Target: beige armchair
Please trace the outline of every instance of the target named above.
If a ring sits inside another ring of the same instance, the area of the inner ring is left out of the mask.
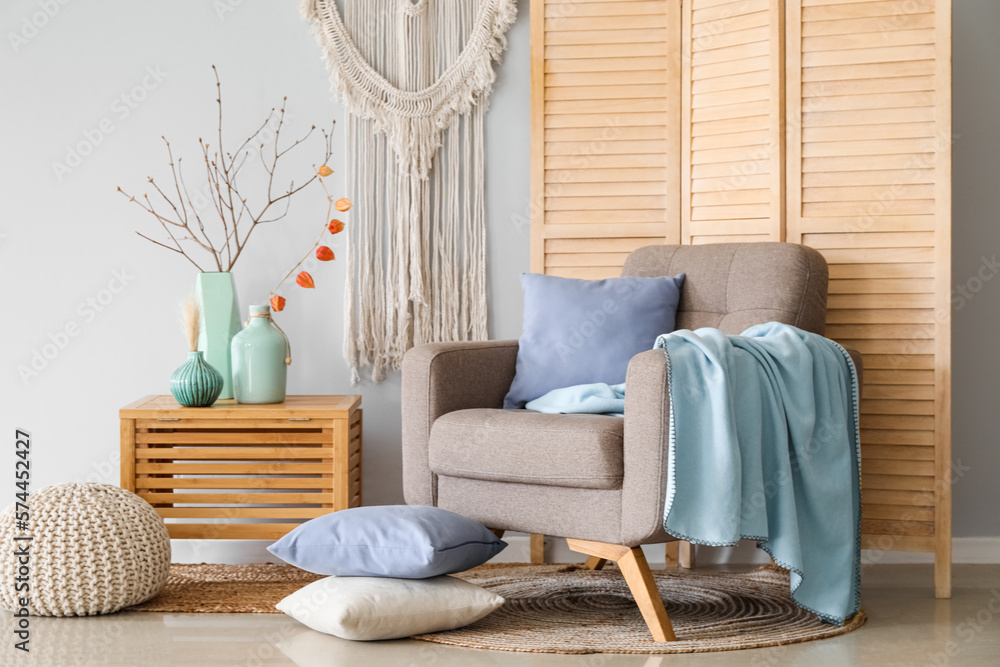
[[[427,344],[410,350],[403,363],[402,396],[404,492],[407,503],[438,506],[477,519],[493,529],[566,537],[571,549],[589,555],[588,567],[601,567],[606,560],[616,560],[656,641],[674,640],[673,630],[640,545],[673,541],[661,526],[665,495],[666,440],[669,406],[665,357],[660,349],[639,353],[628,364],[625,418],[600,415],[554,415],[500,408],[514,376],[518,341]],[[713,327],[734,335],[753,325],[776,320],[818,333],[824,332],[828,275],[826,262],[816,250],[795,244],[759,243],[692,246],[649,246],[630,253],[621,275],[644,276],[687,274],[677,317],[678,329]],[[861,376],[860,356],[852,352]]]

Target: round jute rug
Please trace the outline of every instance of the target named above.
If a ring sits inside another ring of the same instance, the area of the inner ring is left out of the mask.
[[[788,572],[772,565],[747,573],[716,573],[693,570],[653,571],[678,638],[674,643],[654,643],[618,568],[610,566],[601,571],[588,571],[577,565],[537,565],[500,564],[483,566],[457,576],[496,592],[507,600],[504,605],[480,621],[460,629],[413,637],[419,640],[481,649],[574,654],[599,653],[680,653],[720,651],[755,648],[803,642],[845,634],[859,628],[867,618],[862,611],[842,627],[827,624],[797,606],[790,597]]]

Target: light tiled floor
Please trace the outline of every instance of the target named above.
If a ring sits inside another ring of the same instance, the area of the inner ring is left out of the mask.
[[[183,665],[203,667],[226,666],[464,667],[468,666],[555,667],[578,665],[586,667],[666,667],[712,665],[789,665],[826,666],[1000,665],[1000,565],[956,565],[952,600],[934,600],[929,565],[877,565],[865,571],[862,603],[869,615],[868,625],[853,633],[828,640],[768,649],[692,655],[645,656],[601,654],[583,656],[480,651],[405,640],[387,642],[355,643],[316,633],[282,615],[243,615],[123,613],[102,617],[78,618],[32,618],[31,654],[13,650],[12,615],[0,614],[0,665],[153,667]]]

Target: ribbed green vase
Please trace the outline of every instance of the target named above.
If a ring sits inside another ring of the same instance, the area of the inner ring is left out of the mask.
[[[170,389],[177,402],[186,407],[209,407],[218,399],[223,387],[223,375],[206,361],[202,351],[190,351],[187,362],[174,371],[170,379]]]

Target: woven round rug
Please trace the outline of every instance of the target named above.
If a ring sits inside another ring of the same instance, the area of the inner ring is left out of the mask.
[[[480,621],[457,630],[414,636],[419,640],[465,647],[495,650],[577,654],[600,653],[682,653],[722,651],[766,647],[809,641],[841,635],[861,627],[867,618],[862,611],[841,627],[822,622],[816,615],[798,607],[791,598],[787,571],[772,565],[748,573],[722,573],[693,570],[673,570],[653,572],[679,641],[667,643],[654,642],[619,570],[612,565],[600,571],[589,571],[578,565],[537,565],[500,564],[483,566],[457,576],[491,590],[507,599],[504,605]]]

